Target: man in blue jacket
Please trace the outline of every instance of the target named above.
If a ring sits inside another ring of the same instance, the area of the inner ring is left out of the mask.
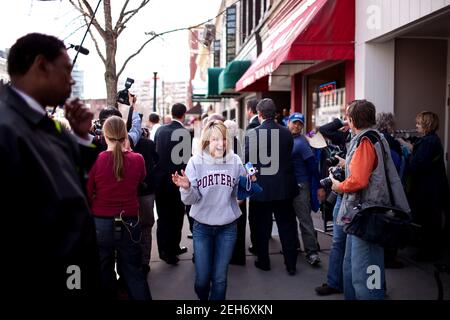
[[[316,266],[321,262],[318,253],[318,245],[315,231],[311,215],[310,190],[311,180],[320,178],[314,155],[308,142],[302,132],[305,123],[304,115],[300,113],[294,113],[289,116],[288,124],[288,128],[293,136],[294,140],[294,146],[292,152],[292,159],[294,167],[295,177],[298,185],[299,195],[295,198],[293,203],[299,224],[300,229],[307,261],[311,265]]]

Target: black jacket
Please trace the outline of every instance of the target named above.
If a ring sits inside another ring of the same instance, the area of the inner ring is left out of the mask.
[[[298,190],[291,157],[293,146],[293,137],[288,129],[278,124],[273,120],[266,120],[261,125],[254,129],[248,131],[246,136],[245,153],[246,162],[249,161],[258,169],[257,182],[263,189],[262,193],[255,194],[250,200],[263,201],[284,200],[293,198],[298,194]],[[278,154],[272,154],[273,150],[271,138],[273,136],[276,140],[275,142],[278,147]],[[263,172],[271,166],[278,169],[275,174],[268,175]],[[269,163],[264,159],[264,155],[272,158]]]
[[[345,146],[348,141],[349,143],[350,135],[350,130],[344,131],[339,130],[343,127],[342,121],[341,120],[336,118],[331,122],[322,126],[319,128],[319,132],[326,138],[330,140],[333,145],[340,146],[341,150],[345,150]]]
[[[145,161],[146,171],[146,176],[143,183],[139,189],[139,196],[143,196],[155,193],[155,184],[154,177],[155,173],[154,170],[159,158],[156,152],[156,144],[152,140],[145,138],[141,137],[138,142],[134,148],[133,151],[142,155]]]
[[[8,293],[8,297],[20,297],[15,294],[34,299],[95,296],[99,285],[99,263],[95,227],[85,195],[85,175],[78,151],[78,146],[69,133],[50,119],[32,110],[18,94],[9,88],[4,88],[0,96],[0,160],[2,192],[0,198],[2,205],[3,228],[1,233],[2,259],[0,275],[2,287]],[[81,290],[68,290],[66,282],[71,274],[70,266],[78,266],[81,272]]]
[[[440,212],[441,209],[448,208],[448,200],[449,194],[448,185],[444,161],[444,151],[439,137],[434,132],[426,135],[421,139],[415,143],[407,172],[408,176],[407,189],[410,202],[413,210],[417,214],[425,216],[430,212]]]
[[[192,149],[192,145],[190,132],[177,121],[172,121],[170,124],[164,125],[158,128],[155,135],[156,151],[159,157],[159,161],[155,168],[155,179],[156,187],[167,189],[167,186],[172,191],[176,188],[178,193],[176,186],[172,183],[171,176],[176,170],[180,175],[182,169],[184,170],[191,155]],[[172,159],[172,152],[175,148],[174,155],[177,159]]]

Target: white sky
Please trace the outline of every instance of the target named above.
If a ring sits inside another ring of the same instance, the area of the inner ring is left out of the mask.
[[[80,44],[86,30],[84,26],[76,32],[72,33],[84,23],[77,12],[67,0],[46,1],[28,0],[15,0],[13,1],[0,1],[0,49],[4,49],[12,46],[16,39],[30,32],[38,32],[51,34],[63,39],[65,43]],[[144,33],[148,31],[153,31],[157,33],[198,24],[216,16],[222,0],[151,0],[149,4],[132,18],[119,38],[116,62],[118,71],[125,59],[131,54],[135,52],[148,37]],[[130,61],[118,81],[124,80],[128,77],[141,80],[151,79],[156,70],[160,79],[167,81],[187,81],[189,77],[189,60],[188,37],[187,31],[179,31],[156,39],[149,43],[141,53]],[[76,62],[84,72],[84,98],[101,98],[106,97],[106,91],[104,83],[104,69],[103,64],[97,54],[93,43],[88,34],[82,45],[90,50],[90,54],[86,56],[79,54]],[[124,0],[111,0],[113,11],[113,25],[122,6]],[[131,0],[127,8],[135,8],[141,0]],[[103,15],[101,3],[97,15],[100,21]],[[91,5],[94,9],[99,0],[90,0]],[[68,50],[73,58],[75,51]]]

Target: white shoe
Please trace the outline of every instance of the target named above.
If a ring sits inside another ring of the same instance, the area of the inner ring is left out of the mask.
[[[319,255],[315,253],[313,253],[306,256],[306,259],[309,264],[313,266],[317,266],[321,261]]]

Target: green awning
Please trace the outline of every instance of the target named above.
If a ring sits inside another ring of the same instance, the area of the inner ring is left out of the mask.
[[[195,94],[193,94],[192,97],[192,102],[220,102],[221,100],[221,98],[219,97],[209,97],[205,95]]]
[[[215,98],[219,97],[219,91],[218,87],[219,81],[219,77],[220,73],[225,69],[222,68],[208,68],[208,86],[207,97],[210,98]]]
[[[247,60],[234,60],[229,63],[226,67],[220,74],[218,82],[219,94],[223,95],[224,94],[236,93],[235,88],[236,83],[251,65],[251,61]]]

